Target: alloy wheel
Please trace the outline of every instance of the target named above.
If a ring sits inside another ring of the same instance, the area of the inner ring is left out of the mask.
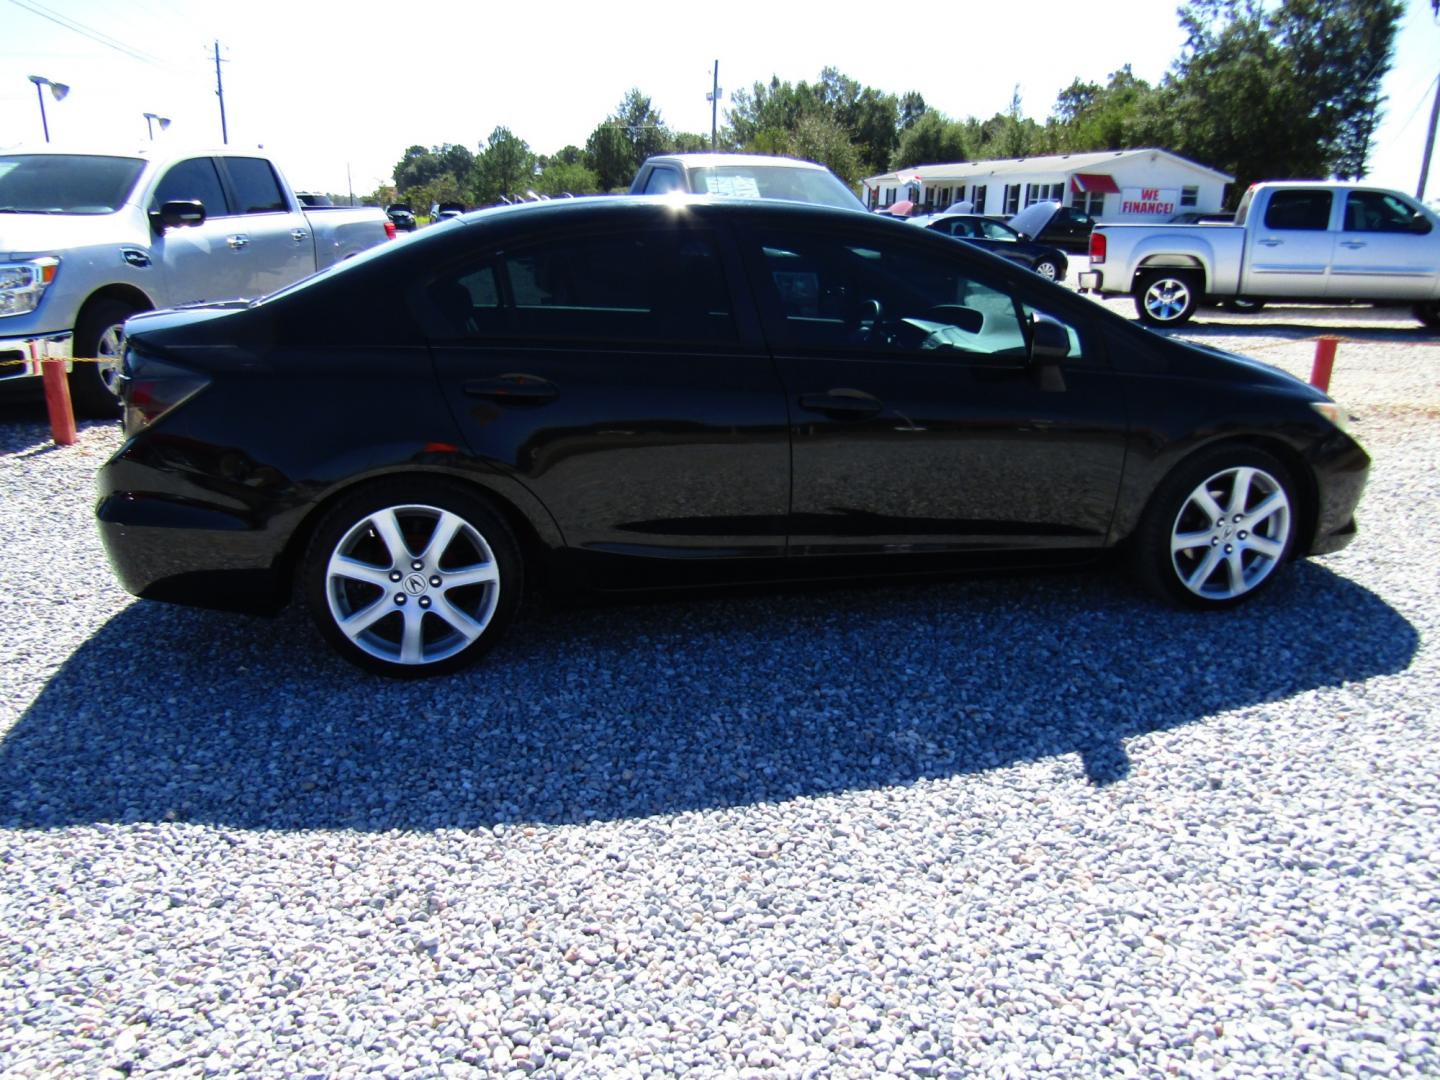
[[[1292,524],[1290,500],[1281,482],[1265,470],[1250,466],[1237,466],[1217,472],[1195,487],[1185,498],[1171,528],[1170,542],[1171,564],[1179,580],[1189,592],[1204,600],[1231,600],[1254,590],[1274,572],[1286,552]]]

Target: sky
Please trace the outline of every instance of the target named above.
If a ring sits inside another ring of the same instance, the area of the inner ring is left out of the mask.
[[[146,111],[173,121],[154,136],[176,147],[219,146],[221,137],[214,45],[219,41],[228,139],[232,147],[265,147],[297,189],[367,194],[386,181],[408,146],[459,143],[477,151],[494,128],[505,125],[540,154],[584,141],[633,86],[643,91],[673,130],[710,131],[712,66],[719,61],[722,124],[731,91],[771,79],[814,81],[827,65],[866,85],[897,94],[916,89],[929,105],[956,119],[1005,111],[1018,85],[1024,114],[1043,122],[1060,91],[1075,78],[1102,83],[1124,64],[1152,84],[1162,77],[1184,44],[1172,0],[1010,0],[1003,4],[966,3],[934,17],[900,14],[897,7],[833,0],[824,5],[736,0],[702,7],[632,8],[558,0],[540,4],[485,4],[432,0],[407,15],[369,13],[364,6],[284,3],[274,0],[0,0],[0,147],[44,143],[34,74],[71,87],[60,102],[43,90],[54,145],[133,149],[147,141]],[[1415,193],[1440,59],[1440,29],[1428,0],[1408,0],[1369,173],[1373,182]],[[1440,198],[1440,163],[1432,163],[1425,195]]]

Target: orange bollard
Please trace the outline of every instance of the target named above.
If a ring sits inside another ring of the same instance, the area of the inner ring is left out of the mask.
[[[77,430],[69,391],[64,362],[60,360],[45,360],[42,364],[42,376],[47,407],[54,442],[61,446],[73,445],[77,439]]]
[[[1329,386],[1339,339],[1332,336],[1322,336],[1317,341],[1310,382],[1314,386],[1328,393]]]

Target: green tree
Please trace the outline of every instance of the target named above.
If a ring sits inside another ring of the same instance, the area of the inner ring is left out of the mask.
[[[521,194],[534,187],[536,160],[527,143],[502,125],[492,131],[483,150],[474,160],[472,187],[474,201],[482,205],[499,202],[502,195]]]
[[[1159,116],[1167,119],[1148,128],[1159,143],[1236,175],[1232,201],[1258,179],[1363,175],[1382,101],[1380,86],[1390,66],[1397,24],[1403,13],[1402,0],[1282,0],[1275,6],[1255,0],[1192,0],[1179,11],[1188,40],[1163,89]]]
[[[559,195],[566,194],[577,195],[600,193],[603,189],[597,175],[592,169],[580,162],[570,163],[552,158],[535,179],[534,189],[540,194]]]
[[[905,168],[919,164],[944,163],[971,160],[975,156],[965,124],[952,121],[932,109],[925,113],[901,133],[898,148],[893,162],[895,168]]]
[[[672,137],[658,111],[654,109],[650,98],[633,87],[618,106],[591,134],[586,144],[587,165],[597,176],[603,190],[617,190],[627,188],[641,164],[646,158],[665,152],[670,147]]]
[[[1056,151],[1075,152],[1117,149],[1143,144],[1137,141],[1158,104],[1158,90],[1134,76],[1129,64],[1111,74],[1107,84],[1083,83],[1077,79],[1059,94],[1053,108],[1049,127]]]

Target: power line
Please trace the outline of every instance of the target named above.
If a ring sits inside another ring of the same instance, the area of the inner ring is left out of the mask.
[[[66,29],[73,31],[97,43],[151,66],[166,68],[172,67],[159,58],[132,47],[102,32],[49,11],[30,0],[10,0],[17,6]]]

